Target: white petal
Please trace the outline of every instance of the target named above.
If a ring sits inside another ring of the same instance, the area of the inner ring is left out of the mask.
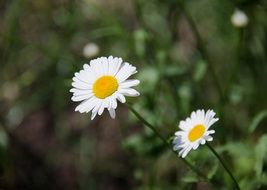
[[[140,95],[140,93],[134,89],[128,88],[130,89],[120,89],[118,90],[119,92],[120,93],[127,96],[135,97]]]
[[[205,120],[207,126],[209,122],[214,118],[215,114],[216,113],[212,110],[208,110],[206,113],[206,115]]]
[[[91,119],[92,121],[94,119],[97,114],[97,112],[92,112]]]
[[[186,133],[183,131],[177,131],[176,133],[175,131],[175,136],[182,136]]]
[[[188,127],[187,122],[183,121],[180,121],[179,126],[179,128],[183,130],[187,130]]]
[[[181,137],[175,137],[173,141],[173,146],[174,144],[173,149],[174,151],[178,151],[176,150],[182,149],[182,146],[181,146],[183,142],[182,141]]]
[[[199,143],[195,143],[193,146],[194,151],[195,150],[199,147]]]
[[[215,132],[215,130],[211,130],[207,131],[208,136],[210,134],[214,134]]]
[[[114,69],[115,71],[115,67],[117,66],[117,61],[113,60],[113,58],[107,58],[108,68],[108,75],[112,76],[116,76],[115,75],[113,72]]]
[[[105,107],[104,100],[101,104],[101,105],[98,111],[98,115],[101,115],[103,112]]]
[[[76,96],[72,96],[71,100],[73,101],[77,101],[76,102],[91,98],[93,95],[92,93],[83,95]]]
[[[191,118],[192,120],[196,120],[197,116],[196,117],[196,112],[194,110],[191,114]]]
[[[116,114],[114,109],[110,109],[108,110],[111,117],[113,120],[115,118]]]
[[[86,112],[87,113],[91,111],[91,110],[95,108],[95,106],[96,106],[102,102],[98,99],[94,97],[94,102],[89,106],[91,107],[87,107]],[[89,108],[90,108],[90,109],[89,110]]]
[[[84,70],[87,71],[85,70],[90,70],[91,69],[89,65],[88,64],[84,64],[83,67]]]
[[[187,118],[186,121],[185,120],[187,126],[186,127],[185,131],[190,131],[195,125],[195,120],[194,120],[191,118]]]
[[[126,101],[126,100],[124,96],[125,95],[123,95],[119,93],[117,93],[117,98],[121,103],[125,103]]]
[[[178,150],[182,149],[180,145],[179,144],[175,144],[173,147],[174,152],[175,151],[179,151]]]
[[[212,118],[207,124],[207,128],[208,128],[220,119],[216,118]]]
[[[92,112],[94,112],[98,113],[98,111],[100,108],[102,104],[102,100],[98,100],[98,102],[93,109]]]
[[[88,89],[91,89],[91,85],[80,82],[74,82],[73,81],[72,86],[79,89],[86,89],[84,90]]]
[[[70,92],[74,93],[78,93],[76,94],[81,93],[91,91],[90,89],[78,89],[74,87],[75,88],[71,88],[70,91]]]
[[[187,157],[186,156],[192,148],[192,147],[190,144],[189,146],[185,148],[181,151],[180,150],[179,155],[183,158]]]
[[[102,57],[103,72],[104,75],[109,75],[109,63],[107,58],[106,57]]]
[[[105,108],[109,108],[110,99],[108,98],[107,98],[103,100],[102,103],[102,104],[99,110],[98,109],[98,113],[100,116],[103,112]]]
[[[117,74],[116,73],[116,77],[120,84],[123,80],[124,81],[130,76],[136,73],[136,67],[133,66],[128,63],[124,63],[121,67]]]
[[[75,77],[76,77],[80,80],[84,81],[85,82],[92,83],[94,81],[95,77],[95,76],[91,68],[90,67],[90,71],[88,70],[84,71],[86,70],[82,70],[78,73],[75,73]]]
[[[93,94],[92,90],[84,90],[77,89],[73,90],[73,96],[79,96],[89,94]]]
[[[204,145],[206,142],[207,141],[203,138],[200,140],[200,144]]]
[[[114,57],[110,56],[108,58],[109,65],[111,66],[111,69],[109,69],[110,74],[114,76],[117,74],[121,66],[122,62],[123,62],[121,58],[116,58],[118,57],[112,58]]]
[[[208,135],[209,136],[206,136],[203,138],[207,141],[212,141],[213,139],[213,137]]]
[[[183,149],[179,151],[179,156],[181,156],[185,150],[187,148],[183,148]]]
[[[85,100],[81,103],[75,108],[75,111],[79,111],[81,113],[85,112],[89,112],[97,103],[96,99],[93,97],[91,99]]]
[[[75,82],[79,82],[87,84],[85,85],[89,85],[91,84],[87,81],[82,80],[77,77],[74,77],[71,79]]]
[[[102,62],[101,64],[100,58],[96,59],[90,61],[90,65],[92,69],[92,73],[93,71],[94,73],[97,78],[103,75]]]
[[[182,144],[181,137],[179,136],[175,136],[175,138],[173,140],[173,144],[178,144],[178,145]]]
[[[133,80],[127,80],[123,82],[120,84],[120,88],[129,88],[137,85],[141,82],[140,81],[135,79]]]
[[[111,103],[111,107],[112,109],[116,109],[117,107],[117,103],[116,99],[112,98],[110,98]]]
[[[197,122],[200,123],[205,123],[205,112],[202,108],[202,110],[197,110],[196,114],[197,118]]]
[[[191,152],[192,146],[191,146],[187,148],[184,152],[182,156],[184,159],[186,157],[189,152],[190,150]]]

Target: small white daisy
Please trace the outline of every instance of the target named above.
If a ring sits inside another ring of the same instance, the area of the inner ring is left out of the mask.
[[[139,95],[139,92],[132,88],[140,83],[140,81],[135,79],[127,80],[129,77],[137,72],[135,67],[124,61],[120,58],[110,56],[108,57],[101,57],[90,61],[90,64],[84,64],[83,69],[75,73],[72,84],[73,88],[69,91],[73,93],[73,95],[71,99],[76,102],[83,101],[76,107],[75,111],[79,111],[81,113],[88,112],[92,111],[91,119],[93,120],[97,114],[100,115],[102,114],[105,108],[109,111],[111,117],[115,119],[115,110],[117,107],[117,99],[122,103],[126,102],[125,96],[129,96],[134,97]]]
[[[89,43],[85,45],[83,49],[83,53],[84,57],[89,58],[95,57],[99,52],[100,50],[99,51],[99,46],[97,44],[93,43]]]
[[[231,21],[234,26],[238,28],[239,28],[247,26],[247,25],[249,21],[249,20],[246,14],[242,10],[236,9],[232,15],[231,17]]]
[[[205,144],[207,140],[208,141],[212,141],[213,139],[210,135],[215,133],[215,131],[213,130],[209,130],[209,129],[213,124],[219,120],[219,119],[214,117],[216,113],[212,110],[208,110],[205,114],[205,110],[198,110],[192,112],[190,117],[183,121],[180,121],[179,125],[180,131],[175,132],[175,137],[173,141],[173,150],[176,151],[180,150],[179,155],[180,156],[185,157],[189,152],[192,149],[196,150],[198,148],[199,144]]]

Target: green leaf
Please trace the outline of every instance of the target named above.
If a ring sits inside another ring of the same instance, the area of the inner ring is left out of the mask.
[[[257,178],[260,178],[261,177],[264,161],[265,156],[267,153],[267,145],[266,147],[267,141],[267,136],[266,134],[262,136],[261,137],[257,145],[256,146],[255,151],[256,159],[255,166],[255,170]]]
[[[134,35],[135,48],[137,55],[142,56],[146,55],[145,54],[145,52],[146,40],[148,36],[147,32],[143,29],[139,29],[135,31],[134,30],[133,37]]]
[[[182,182],[183,181],[187,183],[192,183],[200,181],[199,180],[197,176],[193,173],[190,171],[182,178]]]
[[[251,156],[252,153],[251,152],[252,146],[248,144],[246,144],[242,142],[232,142],[228,143],[223,146],[217,148],[216,150],[220,153],[226,151],[231,155],[234,156]]]
[[[168,66],[164,71],[164,75],[168,77],[174,76],[178,76],[184,74],[185,74],[186,70],[184,67],[175,65],[172,66],[173,65]]]
[[[253,119],[249,127],[249,132],[252,133],[263,119],[266,117],[267,117],[267,110],[262,110],[264,111],[259,112]]]
[[[137,78],[141,81],[139,88],[142,93],[146,93],[153,92],[153,90],[159,79],[159,73],[155,68],[151,67],[144,67],[139,73]]]
[[[207,70],[207,66],[206,62],[202,61],[200,61],[196,66],[193,77],[196,82],[199,82],[204,77]]]
[[[207,177],[209,178],[207,179],[212,179],[212,177],[216,174],[218,167],[218,162],[215,162],[214,164],[208,173]]]

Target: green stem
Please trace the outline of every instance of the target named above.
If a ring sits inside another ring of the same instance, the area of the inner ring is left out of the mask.
[[[229,175],[233,181],[236,187],[236,189],[240,190],[240,188],[237,181],[230,170],[228,168],[222,159],[213,147],[208,143],[205,144],[208,146],[208,147],[217,158],[220,162]]]
[[[155,134],[155,135],[159,137],[163,142],[176,156],[177,154],[173,149],[171,144],[157,131],[155,127],[144,119],[131,105],[127,104],[126,104],[127,106],[134,115],[146,126],[152,130]],[[188,161],[187,160],[180,157],[179,157],[187,166],[199,176],[204,179],[207,180],[209,179],[201,172],[196,168]]]

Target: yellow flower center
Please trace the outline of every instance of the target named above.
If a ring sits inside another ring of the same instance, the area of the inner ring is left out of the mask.
[[[113,94],[118,88],[118,82],[116,78],[112,76],[103,76],[99,78],[98,78],[93,85],[93,92],[97,98],[104,99],[109,96]]]
[[[192,128],[188,135],[188,139],[192,142],[193,142],[200,138],[204,134],[205,130],[205,126],[201,124],[198,124]]]

